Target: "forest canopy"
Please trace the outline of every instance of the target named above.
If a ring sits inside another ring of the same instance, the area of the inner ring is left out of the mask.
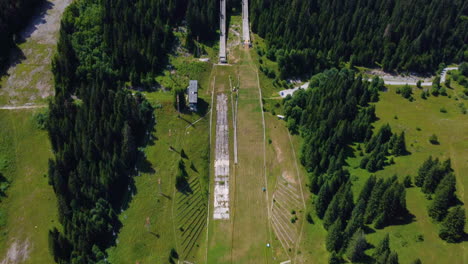
[[[144,0],[77,0],[70,5],[63,15],[57,52],[52,64],[55,81],[55,96],[50,104],[48,128],[54,155],[49,164],[49,181],[57,195],[59,218],[63,230],[54,229],[49,232],[49,248],[56,262],[80,264],[107,263],[105,250],[113,243],[120,227],[117,216],[131,190],[132,178],[137,172],[137,162],[143,158],[138,149],[148,143],[150,132],[156,122],[152,107],[142,94],[132,92],[124,87],[129,80],[133,87],[153,85],[154,77],[166,66],[168,53],[172,50],[175,40],[172,30],[193,13],[186,8],[192,5],[202,6],[195,0],[148,1]],[[188,37],[199,36],[200,41],[211,37],[215,34],[214,30],[204,30],[203,36],[196,27],[214,28],[209,19],[200,21],[196,19],[188,21]],[[206,12],[218,14],[205,7],[193,10],[199,19]]]
[[[412,71],[424,73],[436,71],[440,63],[460,62],[468,57],[468,2],[461,0],[320,0],[301,1],[297,0],[285,1],[277,0],[251,0],[252,30],[268,41],[269,49],[276,54],[282,77],[306,75],[312,73],[317,73],[331,66],[338,66],[340,62],[350,61],[351,65],[370,66],[380,66],[387,71]]]

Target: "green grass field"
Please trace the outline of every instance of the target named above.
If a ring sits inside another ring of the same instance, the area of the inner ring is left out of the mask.
[[[148,145],[144,150],[147,162],[141,164],[141,175],[135,178],[135,186],[134,195],[127,210],[121,213],[120,218],[123,225],[117,237],[117,242],[115,246],[108,249],[110,263],[168,263],[169,254],[172,248],[176,249],[180,259],[198,263],[204,261],[206,249],[206,230],[207,198],[209,167],[209,113],[201,115],[197,114],[180,114],[180,119],[173,105],[173,93],[158,91],[145,93],[146,97],[155,108],[155,114],[157,122],[153,132],[153,143]],[[210,76],[212,71],[210,64],[199,62],[191,56],[186,58],[173,58],[176,72],[174,78],[164,75],[159,81],[168,87],[181,86],[189,79],[195,79],[199,81],[199,103],[208,112],[211,101]],[[178,162],[182,159],[181,154],[182,148],[188,157],[183,159],[188,176],[187,180],[190,184],[186,189],[184,194],[176,190],[175,184]],[[190,72],[188,77],[183,73]],[[146,225],[148,219],[151,225]],[[176,151],[170,150],[172,146]],[[195,121],[199,121],[191,126]]]
[[[53,261],[48,249],[48,231],[53,227],[58,225],[56,206],[56,199],[52,189],[48,184],[47,172],[48,168],[48,160],[52,155],[47,133],[37,128],[33,118],[34,114],[41,110],[23,110],[17,111],[1,110],[0,115],[0,171],[11,183],[6,193],[6,197],[0,197],[0,263],[11,263],[5,258],[9,254],[18,254],[24,257],[24,263],[52,263]],[[14,249],[16,244],[16,252]]]
[[[468,197],[464,194],[468,186],[466,176],[468,172],[468,115],[462,114],[458,106],[462,99],[456,100],[459,89],[447,91],[451,98],[446,96],[430,97],[426,100],[420,98],[421,89],[413,88],[415,101],[411,102],[395,93],[396,87],[389,87],[388,92],[381,93],[380,100],[376,105],[376,114],[380,120],[373,125],[378,129],[382,124],[389,123],[394,131],[405,131],[407,147],[411,155],[395,158],[396,164],[388,166],[375,174],[380,177],[388,177],[397,174],[401,180],[407,175],[415,176],[419,167],[430,155],[443,159],[450,158],[457,178],[457,195],[467,208]],[[465,249],[468,243],[450,244],[443,241],[438,237],[439,226],[427,216],[427,207],[429,202],[418,188],[407,189],[407,201],[408,209],[415,217],[410,224],[398,226],[391,226],[368,236],[369,241],[374,243],[380,240],[386,232],[390,233],[392,248],[398,252],[402,260],[407,263],[418,257],[425,263],[467,263],[467,253]],[[356,175],[354,184],[355,194],[359,191],[370,173],[358,168],[360,157],[349,159],[352,174]],[[432,145],[428,139],[432,134],[437,134],[441,145]],[[442,107],[446,109],[446,113],[439,111]],[[425,241],[419,240],[421,234]]]

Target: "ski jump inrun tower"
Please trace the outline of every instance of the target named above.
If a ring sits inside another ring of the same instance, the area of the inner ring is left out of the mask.
[[[219,62],[222,63],[227,63],[226,50],[226,0],[220,0],[220,35],[219,56]]]
[[[227,35],[226,30],[226,0],[220,0],[220,33],[219,56],[219,63],[227,63],[226,44],[227,39],[226,38]],[[248,0],[242,0],[242,36],[244,45],[251,47],[250,35],[249,18],[248,4]]]

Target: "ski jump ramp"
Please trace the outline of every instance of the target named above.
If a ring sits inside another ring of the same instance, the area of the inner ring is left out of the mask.
[[[226,0],[220,0],[220,34],[219,55],[219,62],[222,63],[227,63],[226,50]]]
[[[249,23],[249,15],[248,4],[248,0],[242,0],[242,25],[243,33],[242,31],[244,44],[250,46],[251,44],[250,38]]]
[[[228,220],[230,216],[229,203],[229,168],[230,164],[229,151],[229,139],[228,116],[227,114],[228,110],[228,100],[226,94],[217,95],[217,102],[216,109],[217,113],[216,134],[215,157],[214,167],[215,171],[214,194],[214,206],[213,219],[218,220]]]

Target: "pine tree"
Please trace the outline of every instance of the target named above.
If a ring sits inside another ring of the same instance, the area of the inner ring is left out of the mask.
[[[365,201],[365,204],[367,204],[367,202],[370,198],[372,191],[376,183],[376,179],[375,175],[371,175],[366,182],[363,188],[360,193],[358,200],[358,201],[363,200]]]
[[[399,156],[405,155],[407,152],[405,140],[405,133],[403,130],[399,136],[398,136],[394,146],[393,151],[394,155]]]
[[[439,234],[439,238],[440,237],[448,242],[455,243],[461,241],[461,240],[465,234],[464,231],[466,220],[465,211],[462,206],[458,206],[450,210],[442,224]]]
[[[395,252],[391,252],[386,263],[389,264],[399,264],[398,254]]]
[[[368,202],[367,203],[366,212],[364,216],[364,222],[365,224],[369,224],[373,222],[378,212],[378,209],[380,205],[380,201],[382,197],[385,187],[383,182],[380,178],[375,184]]]
[[[424,193],[428,194],[432,194],[435,190],[442,178],[444,177],[445,173],[443,167],[441,167],[439,162],[437,160],[437,162],[428,172],[423,185],[421,189]]]
[[[364,220],[363,220],[366,208],[366,203],[364,199],[360,199],[354,208],[352,212],[352,216],[348,222],[344,232],[344,237],[348,237],[347,238],[351,237],[354,232],[359,229],[363,227],[364,223]]]
[[[362,259],[365,255],[365,251],[367,247],[367,242],[365,238],[364,232],[360,229],[358,229],[353,235],[351,238],[346,251],[346,255],[352,262],[356,262]]]
[[[332,251],[329,258],[329,262],[327,263],[332,264],[338,264],[342,263],[341,259],[338,254],[334,251]]]
[[[322,219],[327,209],[328,205],[330,201],[330,189],[328,184],[327,183],[321,186],[318,196],[315,201],[315,209],[316,207],[317,216]]]
[[[407,188],[411,188],[412,186],[411,176],[410,175],[406,175],[408,176],[405,176],[403,183],[404,181],[404,187]]]
[[[432,167],[434,164],[434,160],[433,162],[432,156],[428,156],[430,157],[425,161],[424,162],[420,168],[419,168],[417,176],[415,178],[415,185],[419,187],[422,187],[429,171]]]
[[[384,262],[381,263],[386,263],[386,260],[390,252],[390,240],[388,232],[385,236],[376,247],[372,256],[376,259],[381,259],[381,257],[384,257]]]
[[[328,231],[326,239],[326,246],[327,250],[331,252],[334,251],[339,251],[341,247],[342,237],[342,223],[341,219],[337,219],[333,225],[332,224],[330,228]]]
[[[456,182],[454,174],[450,173],[451,174],[447,174],[437,187],[435,193],[434,198],[428,209],[429,216],[434,219],[440,222],[444,218],[447,213],[448,209],[455,200]]]

